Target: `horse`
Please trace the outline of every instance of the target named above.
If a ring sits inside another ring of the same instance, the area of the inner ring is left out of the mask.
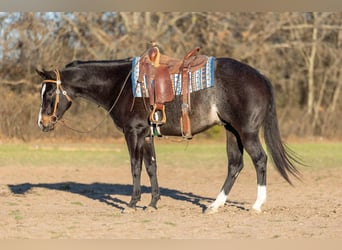
[[[194,135],[202,132],[215,125],[221,125],[225,128],[226,138],[226,151],[228,159],[228,171],[224,182],[215,200],[204,209],[204,213],[214,213],[226,203],[227,197],[244,165],[243,158],[244,150],[248,153],[255,167],[257,183],[257,189],[256,199],[252,207],[255,211],[259,212],[267,197],[266,186],[267,160],[269,155],[273,161],[276,169],[288,184],[293,185],[290,176],[301,179],[301,174],[296,165],[298,159],[282,140],[280,134],[276,109],[274,90],[269,79],[256,69],[249,65],[234,58],[215,58],[214,67],[214,86],[191,93],[191,130]],[[151,184],[151,199],[147,209],[157,209],[157,203],[160,198],[160,193],[157,175],[157,165],[154,141],[149,120],[149,112],[146,108],[146,97],[135,97],[130,83],[131,79],[132,58],[118,60],[104,61],[73,61],[60,70],[53,70],[35,69],[42,79],[40,93],[41,101],[38,118],[38,125],[42,131],[47,132],[53,130],[64,114],[70,107],[74,99],[80,97],[90,100],[106,110],[116,126],[123,133],[129,152],[133,189],[130,201],[124,211],[135,210],[137,204],[141,197],[141,170],[144,163]],[[182,136],[182,129],[179,120],[182,101],[181,95],[177,95],[173,101],[165,104],[168,121],[160,127],[161,134],[168,136]],[[264,151],[259,136],[259,132],[262,128],[268,155]]]

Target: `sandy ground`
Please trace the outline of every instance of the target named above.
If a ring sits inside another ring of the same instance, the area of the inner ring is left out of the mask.
[[[250,209],[256,197],[256,182],[254,169],[250,167],[243,170],[234,186],[227,203],[218,213],[210,215],[201,212],[216,197],[225,177],[226,169],[215,167],[208,169],[205,165],[190,169],[179,167],[160,166],[158,171],[162,197],[157,211],[147,211],[143,209],[150,201],[149,181],[144,170],[142,178],[143,192],[141,203],[134,213],[126,214],[120,213],[130,199],[131,181],[129,166],[114,168],[97,166],[79,169],[71,166],[47,167],[0,167],[0,239],[7,239],[156,239],[269,239],[299,239],[303,238],[338,239],[342,238],[342,169],[330,167],[325,170],[302,170],[304,177],[303,183],[295,181],[295,188],[288,185],[269,165],[268,184],[268,199],[260,215]]]

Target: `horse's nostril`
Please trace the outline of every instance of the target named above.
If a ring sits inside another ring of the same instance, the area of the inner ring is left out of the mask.
[[[53,115],[54,116],[50,116],[52,117],[50,118],[52,123],[56,123],[58,119],[57,116]]]
[[[39,120],[38,125],[41,130],[44,130],[46,128],[41,120],[40,122]]]

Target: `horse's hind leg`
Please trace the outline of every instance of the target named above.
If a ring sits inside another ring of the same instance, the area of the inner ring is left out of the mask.
[[[266,172],[267,156],[264,151],[260,142],[259,138],[258,133],[249,133],[243,135],[243,142],[246,150],[251,157],[256,170],[257,178],[257,186],[258,184],[257,193],[257,198],[253,206],[253,209],[261,213],[261,206],[265,203],[267,195],[266,190]]]
[[[243,146],[240,139],[239,135],[233,130],[234,134],[227,129],[227,143],[226,147],[228,158],[228,173],[226,179],[220,192],[216,199],[205,211],[205,213],[213,213],[217,212],[218,208],[224,205],[227,199],[227,197],[235,181],[243,167]],[[232,129],[230,126],[228,129]]]
[[[144,162],[148,175],[150,179],[151,187],[152,198],[150,203],[149,206],[155,208],[156,210],[157,206],[157,203],[160,198],[160,192],[158,184],[157,175],[157,167],[155,150],[154,145],[153,137],[147,137],[145,138],[144,149]]]

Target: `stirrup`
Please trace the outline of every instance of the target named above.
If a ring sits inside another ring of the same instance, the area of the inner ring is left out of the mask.
[[[166,116],[165,109],[165,105],[162,106],[162,110],[157,109],[157,105],[155,104],[153,107],[153,109],[150,115],[150,121],[152,124],[161,125],[166,123]],[[160,111],[162,112],[162,119],[160,120],[157,113],[155,113],[159,110]]]

